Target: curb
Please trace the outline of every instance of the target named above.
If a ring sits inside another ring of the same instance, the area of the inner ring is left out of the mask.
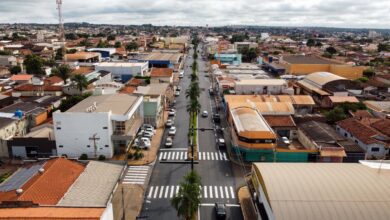
[[[191,160],[187,160],[189,161],[160,161],[160,163],[165,163],[180,164],[190,164],[191,162]],[[194,164],[199,164],[199,161],[195,160],[194,159]]]

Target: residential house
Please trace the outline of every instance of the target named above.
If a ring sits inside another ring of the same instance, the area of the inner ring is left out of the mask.
[[[143,76],[147,73],[148,69],[148,62],[139,62],[135,63],[123,62],[101,62],[103,63],[99,63],[95,66],[95,70],[100,71],[102,70],[106,71],[111,72],[115,80],[116,79],[117,79],[123,83],[127,82],[127,81],[136,76]]]
[[[364,101],[363,103],[365,104],[367,108],[371,111],[373,115],[382,118],[390,118],[390,101]]]
[[[9,79],[12,81],[18,84],[31,83],[32,81],[33,75],[25,74],[16,74],[18,75],[14,75]]]
[[[101,58],[101,54],[100,53],[88,52],[77,52],[73,54],[65,54],[64,59],[67,62],[76,62],[85,63],[100,62]]]
[[[9,153],[7,145],[7,141],[13,138],[13,137],[22,136],[26,133],[25,120],[21,118],[15,117],[14,114],[0,114],[0,158],[4,158],[8,157]]]
[[[63,92],[63,88],[62,86],[48,85],[40,85],[28,84],[24,84],[14,88],[12,92],[12,96],[18,97],[37,96],[62,96]]]
[[[151,83],[167,83],[172,84],[173,82],[173,69],[169,68],[155,68],[153,67],[150,74],[151,79]]]

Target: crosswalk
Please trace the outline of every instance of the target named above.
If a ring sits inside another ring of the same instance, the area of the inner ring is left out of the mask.
[[[158,159],[159,160],[186,160],[188,159],[188,155],[187,151],[171,151],[167,152],[160,152]],[[198,152],[198,160],[204,160],[229,161],[225,152],[217,151],[219,152]]]
[[[126,174],[123,179],[122,183],[125,184],[133,184],[144,185],[146,180],[148,176],[149,170],[149,166],[129,166],[127,170]]]
[[[234,199],[236,198],[234,190],[235,189],[231,186],[202,186],[201,189],[201,198],[206,199]],[[179,185],[173,185],[169,186],[150,186],[147,196],[148,199],[170,199],[174,197],[179,191]]]

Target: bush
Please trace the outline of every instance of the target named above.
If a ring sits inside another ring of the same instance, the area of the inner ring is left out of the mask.
[[[107,158],[103,155],[100,155],[98,158],[99,161],[103,161]]]
[[[86,154],[82,154],[79,158],[79,160],[88,160],[88,155]]]
[[[137,150],[134,154],[134,159],[137,160],[141,159],[145,156],[144,155],[141,151]]]
[[[133,159],[134,156],[133,153],[129,152],[127,156],[127,159]]]

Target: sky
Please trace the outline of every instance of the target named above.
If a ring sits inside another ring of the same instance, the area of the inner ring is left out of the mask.
[[[358,28],[383,28],[390,29],[390,0],[261,0],[63,0],[63,10],[64,22],[86,22],[98,24],[137,24],[201,26],[246,25],[275,26],[312,26]],[[54,23],[58,22],[55,0],[0,0],[0,23]]]

